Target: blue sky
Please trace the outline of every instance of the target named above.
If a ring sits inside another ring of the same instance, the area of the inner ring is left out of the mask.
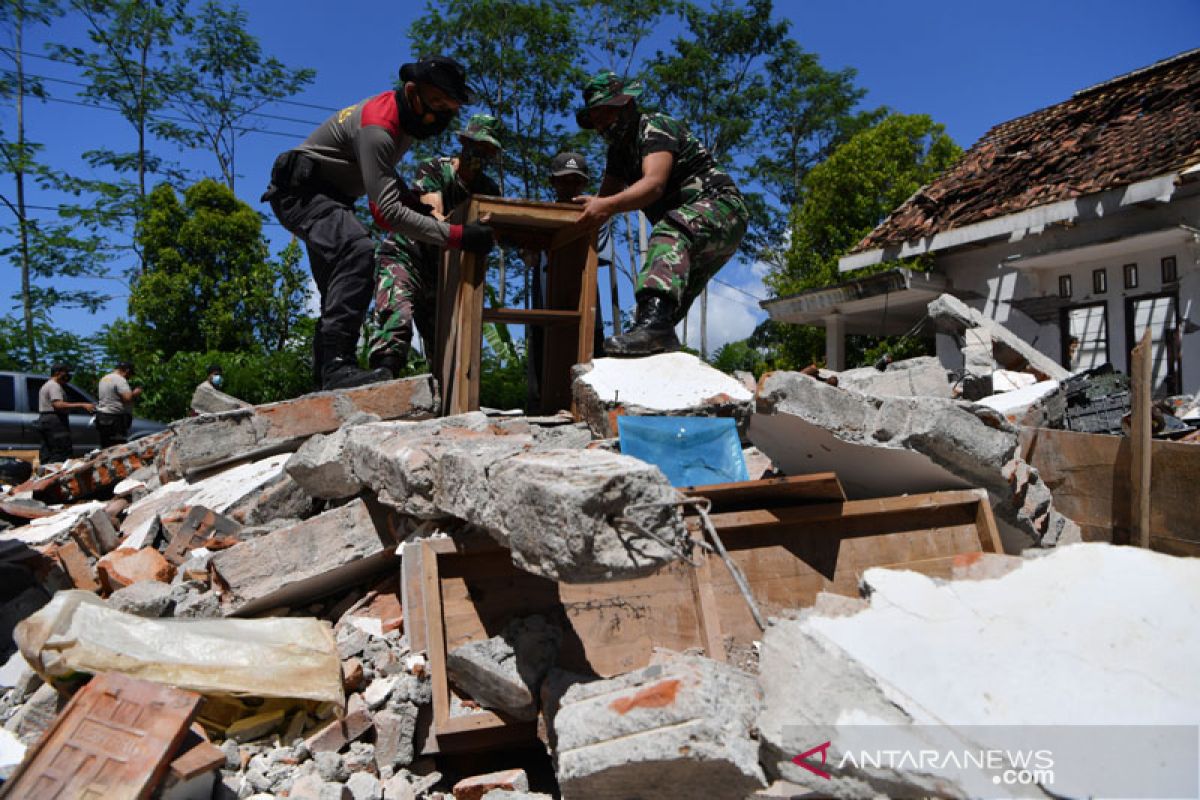
[[[844,0],[818,3],[807,0],[776,0],[776,15],[793,21],[793,35],[805,49],[818,54],[826,68],[855,67],[867,107],[885,105],[904,113],[926,113],[945,125],[950,135],[965,149],[997,123],[1067,99],[1073,92],[1196,46],[1200,22],[1200,0],[1153,0],[1136,4],[1125,0],[1015,0],[992,4],[942,0],[902,3],[891,0]],[[421,2],[245,0],[250,29],[267,51],[291,65],[315,68],[317,80],[293,101],[317,106],[275,105],[263,111],[301,121],[264,120],[270,131],[241,138],[237,159],[239,196],[256,207],[274,155],[300,141],[329,109],[339,108],[389,87],[400,63],[408,59],[408,24],[425,9]],[[30,138],[46,145],[46,159],[59,168],[86,174],[79,154],[97,145],[125,146],[127,125],[116,113],[59,103],[33,104],[28,108]],[[746,336],[764,316],[753,297],[767,297],[753,264],[741,259],[725,267],[713,289],[709,309],[709,348]],[[116,282],[101,284],[119,297],[96,316],[69,310],[55,315],[57,324],[87,333],[125,313],[125,290]],[[79,41],[84,32],[68,18],[26,42],[26,51],[40,53],[44,40]],[[32,58],[27,67],[31,72],[69,80],[79,77],[69,66]],[[19,274],[14,267],[3,267],[0,294],[6,298],[18,288]],[[647,49],[666,48],[677,24],[674,20],[657,30]],[[183,162],[198,171],[216,172],[212,157],[198,151]],[[274,224],[266,229],[275,251],[287,242],[287,234]],[[75,99],[71,85],[50,83],[49,91],[65,100]],[[6,107],[0,119],[6,133],[12,129],[14,112]],[[692,346],[698,346],[697,324],[689,327]],[[11,185],[0,189],[11,198]]]

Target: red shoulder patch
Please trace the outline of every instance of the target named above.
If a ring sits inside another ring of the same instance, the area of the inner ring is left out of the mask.
[[[361,115],[361,125],[364,127],[373,125],[385,128],[393,138],[398,138],[400,134],[398,111],[394,91],[386,91],[372,98],[364,103]]]

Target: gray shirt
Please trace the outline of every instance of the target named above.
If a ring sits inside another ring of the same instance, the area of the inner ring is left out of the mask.
[[[95,408],[98,413],[111,414],[118,414],[131,413],[133,403],[124,401],[120,395],[130,393],[131,389],[126,379],[116,371],[106,375],[100,380],[98,390],[98,401]]]
[[[43,385],[38,393],[38,409],[39,413],[56,413],[52,403],[55,401],[66,401],[65,391],[61,385],[53,379],[49,379]]]

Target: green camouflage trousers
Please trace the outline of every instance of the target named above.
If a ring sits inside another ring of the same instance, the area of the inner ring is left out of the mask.
[[[414,320],[425,348],[432,346],[436,311],[437,275],[437,253],[435,248],[424,247],[398,236],[387,236],[376,246],[374,284],[374,309],[367,323],[367,337],[370,354],[395,354],[407,358],[413,335]]]
[[[670,211],[652,229],[644,264],[636,282],[636,292],[645,289],[668,294],[677,304],[674,322],[682,320],[693,302],[708,282],[736,252],[746,231],[749,214],[741,195],[733,192],[709,197],[701,197]]]

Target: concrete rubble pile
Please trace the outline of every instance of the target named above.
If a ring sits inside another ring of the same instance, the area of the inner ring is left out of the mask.
[[[982,487],[1007,527],[1005,549],[1066,544],[1077,535],[1034,470],[1017,456],[1016,427],[994,410],[954,398],[944,371],[929,361],[890,367],[886,386],[875,375],[843,373],[840,387],[798,372],[767,375],[754,390],[682,353],[631,361],[600,360],[576,369],[574,392],[579,418],[476,413],[440,418],[436,384],[425,376],[192,417],[153,437],[93,454],[0,493],[0,657],[0,776],[17,791],[52,774],[47,765],[79,743],[78,732],[114,713],[102,697],[124,698],[122,708],[171,708],[130,721],[139,757],[121,762],[121,781],[148,796],[181,799],[630,798],[781,796],[779,786],[856,797],[900,787],[970,795],[975,778],[838,770],[832,784],[814,784],[792,758],[810,747],[791,725],[832,726],[843,713],[912,725],[933,714],[934,661],[959,663],[968,677],[942,721],[975,723],[1024,679],[1053,695],[1059,679],[1098,688],[1108,673],[1082,662],[1056,670],[1034,665],[1032,650],[1006,660],[984,630],[969,645],[953,646],[959,616],[986,613],[1031,641],[1105,615],[1109,631],[1161,610],[1130,581],[1196,581],[1163,557],[1080,544],[1038,559],[986,553],[954,564],[955,586],[906,572],[866,571],[863,600],[822,594],[812,610],[784,601],[746,660],[655,648],[653,659],[602,674],[574,670],[591,643],[560,619],[536,614],[486,615],[506,601],[432,585],[440,602],[476,605],[485,621],[483,636],[454,638],[462,619],[445,617],[446,651],[432,653],[425,608],[405,608],[411,579],[430,589],[428,565],[407,562],[414,551],[500,552],[509,568],[541,588],[598,608],[598,590],[687,572],[690,536],[677,492],[658,467],[619,452],[615,418],[622,414],[729,417],[743,437],[751,479],[834,470],[851,498]],[[438,685],[449,682],[451,715],[485,713],[515,737],[499,759],[440,749]],[[1183,699],[1172,715],[1195,715],[1196,691],[1160,674],[1152,655],[1163,632],[1144,626],[1138,633],[1146,681]],[[932,664],[909,669],[870,641],[877,628]],[[960,612],[895,620],[897,608],[937,603],[951,594]],[[63,779],[66,792],[94,789],[112,776],[80,768]],[[1089,608],[1082,598],[1094,582],[1104,602]],[[1083,575],[1093,563],[1113,584]],[[1146,694],[1131,683],[1122,698]]]

